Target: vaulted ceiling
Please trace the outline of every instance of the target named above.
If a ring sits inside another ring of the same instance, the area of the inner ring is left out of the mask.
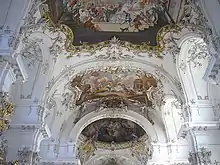
[[[107,165],[112,164],[120,165],[145,164],[149,161],[155,162],[160,156],[160,149],[153,150],[162,144],[169,144],[178,145],[180,135],[183,122],[187,118],[181,112],[187,96],[190,100],[193,94],[205,100],[208,96],[208,89],[196,94],[197,90],[192,90],[191,94],[186,93],[190,88],[186,81],[190,79],[196,88],[205,88],[206,82],[200,83],[202,79],[195,79],[195,71],[201,78],[207,65],[206,61],[209,57],[204,41],[196,36],[187,38],[196,28],[194,23],[198,16],[187,1],[180,0],[158,1],[151,0],[139,1],[117,0],[113,1],[103,0],[86,1],[46,0],[28,20],[33,20],[31,25],[24,29],[24,38],[18,47],[19,59],[26,70],[22,70],[22,77],[32,78],[22,84],[19,90],[21,100],[34,98],[41,103],[39,112],[39,119],[46,127],[45,131],[48,137],[41,142],[41,154],[45,163],[51,156],[45,145],[63,146],[70,143],[76,146],[74,152],[81,163],[86,165],[99,164]],[[188,150],[187,142],[183,140],[183,153],[185,157]],[[164,146],[162,159],[167,161],[169,154]],[[66,155],[62,150],[57,149],[53,153]],[[200,59],[194,58],[199,51],[203,53]],[[187,23],[194,26],[185,27]],[[43,91],[37,89],[45,87]]]

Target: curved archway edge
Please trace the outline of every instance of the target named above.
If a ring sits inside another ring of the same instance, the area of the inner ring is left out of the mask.
[[[73,128],[69,136],[74,142],[77,142],[77,140],[79,136],[83,130],[85,128],[90,124],[98,120],[106,118],[121,118],[129,120],[134,122],[142,127],[149,136],[149,137],[152,142],[157,142],[159,139],[158,135],[156,131],[152,125],[146,118],[139,114],[135,112],[128,110],[130,111],[124,112],[103,111],[98,113],[96,112],[92,112],[88,114],[79,120]]]

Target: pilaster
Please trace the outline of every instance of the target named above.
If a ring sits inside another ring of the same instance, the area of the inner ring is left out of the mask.
[[[60,164],[72,164],[77,163],[76,150],[76,144],[73,142],[64,143],[57,141],[52,140],[54,139],[46,139],[48,140],[43,140],[40,147],[41,152],[40,153],[41,160],[39,161],[43,164],[46,164],[51,163],[59,165]]]
[[[15,113],[9,126],[9,128],[5,134],[5,139],[6,137],[8,145],[7,148],[7,161],[12,161],[17,160],[21,163],[22,163],[29,165],[32,161],[32,163],[38,161],[39,157],[39,147],[41,140],[48,137],[45,127],[44,128],[45,125],[40,123],[37,116],[37,106],[18,105],[15,109]]]
[[[220,123],[215,117],[213,114],[213,108],[210,104],[204,105],[199,105],[198,103],[199,110],[194,107],[190,109],[191,115],[191,121],[189,122],[185,122],[185,123],[182,127],[179,134],[180,135],[179,137],[187,139],[187,141],[191,143],[190,145],[191,147],[189,154],[189,159],[190,163],[194,165],[195,164],[203,165],[214,164],[214,162],[220,162],[219,154],[220,146],[220,142],[219,138],[220,134]]]
[[[5,56],[10,55],[10,54],[12,50],[12,48],[10,44],[12,37],[12,32],[8,26],[6,27],[2,27],[4,26],[0,27],[0,55]]]
[[[220,13],[220,11],[218,10],[217,10],[220,6],[220,2],[217,0],[208,1],[198,0],[197,3],[198,5],[201,9],[204,15],[207,19],[208,21],[208,25],[211,29],[212,30],[212,34],[206,36],[209,43],[209,50],[212,55],[212,56],[205,74],[204,77],[205,80],[212,84],[219,84],[220,82],[220,59],[220,22],[218,17]]]

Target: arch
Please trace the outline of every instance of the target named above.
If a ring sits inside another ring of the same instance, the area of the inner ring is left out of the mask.
[[[208,65],[209,52],[206,44],[201,37],[195,35],[184,36],[179,42],[178,45],[180,48],[180,52],[177,58],[177,61],[176,66],[178,75],[183,88],[184,95],[185,95],[186,101],[188,104],[191,100],[192,101],[198,102],[196,101],[205,102],[209,102],[208,89],[208,83],[203,79],[206,69]]]
[[[65,80],[68,84],[68,80],[64,78],[71,74],[71,76],[73,76],[82,71],[85,71],[90,65],[90,68],[99,66],[100,65],[96,65],[101,61],[101,62],[105,62],[108,60],[98,60],[95,58],[90,58],[92,59],[81,61],[79,62],[66,68],[59,73],[53,80],[50,84],[50,85],[45,92],[43,97],[42,98],[42,107],[45,107],[46,101],[53,93],[58,87],[60,84],[60,82],[64,83]],[[124,60],[132,65],[128,67],[132,68],[132,66],[135,70],[134,66],[138,66],[140,70],[146,71],[151,73],[156,77],[161,80],[164,86],[166,85],[168,90],[172,89],[178,97],[182,100],[184,99],[179,89],[177,81],[167,72],[164,68],[150,62],[139,59],[132,59],[132,61],[128,60]],[[162,75],[164,79],[160,77],[158,78],[158,74],[154,72],[159,71],[161,75]],[[46,114],[46,111],[44,111],[41,120],[44,121],[44,118]],[[122,62],[121,67],[123,67],[126,65]],[[108,65],[107,62],[106,65]],[[75,71],[77,70],[78,72]]]
[[[157,132],[160,128],[153,126],[152,125],[146,118],[139,114],[133,111],[130,110],[126,112],[121,112],[103,111],[98,113],[96,112],[92,112],[88,114],[79,120],[76,124],[72,129],[69,135],[72,141],[77,142],[77,140],[79,136],[83,130],[85,128],[91,123],[101,119],[108,118],[121,118],[125,119],[130,120],[141,126],[149,136],[152,142],[164,141],[165,137],[165,135],[159,136],[162,134]]]

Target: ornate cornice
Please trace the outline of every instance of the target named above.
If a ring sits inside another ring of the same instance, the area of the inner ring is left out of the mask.
[[[182,125],[178,134],[178,138],[182,138],[184,139],[188,136],[190,131],[193,131],[195,133],[199,133],[197,134],[201,133],[209,135],[209,131],[213,131],[214,130],[219,131],[220,127],[220,125],[219,121],[215,121],[213,122],[202,122],[198,123],[192,122],[188,122]]]

